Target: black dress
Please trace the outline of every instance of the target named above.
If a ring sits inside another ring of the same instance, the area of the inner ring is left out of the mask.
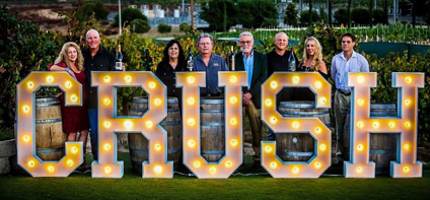
[[[175,69],[167,62],[160,62],[157,67],[155,74],[167,87],[168,96],[171,96],[181,98],[181,88],[177,88],[176,85],[176,77],[175,72],[179,72],[186,71],[186,66],[182,65],[178,62],[178,64]]]

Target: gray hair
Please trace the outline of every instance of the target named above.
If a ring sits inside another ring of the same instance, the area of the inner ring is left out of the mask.
[[[90,32],[92,32],[96,33],[96,34],[100,39],[100,35],[99,32],[95,29],[91,29],[87,31],[86,34],[86,40],[88,37],[90,36],[88,36]]]
[[[201,39],[205,38],[209,38],[211,40],[212,44],[214,44],[214,40],[212,35],[208,33],[204,33],[200,34],[197,40],[197,45],[199,44]]]
[[[252,33],[247,31],[243,32],[241,32],[239,36],[239,38],[243,36],[249,36],[253,39],[251,40],[254,41],[254,38]]]

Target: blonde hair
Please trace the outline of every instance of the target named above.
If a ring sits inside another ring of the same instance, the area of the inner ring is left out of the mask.
[[[56,58],[54,63],[56,64],[62,62],[63,62],[68,66],[69,66],[70,68],[71,64],[67,57],[67,51],[69,47],[73,47],[76,49],[78,56],[77,54],[76,66],[79,71],[83,71],[84,70],[84,66],[83,65],[84,61],[82,53],[79,46],[76,43],[72,42],[66,42],[62,47],[62,48],[57,58]]]
[[[309,56],[306,49],[307,43],[310,41],[314,41],[316,49],[314,54],[313,57],[312,62],[314,65],[313,67],[315,71],[318,71],[320,67],[320,63],[323,61],[322,48],[321,44],[320,43],[317,38],[311,36],[307,38],[306,39],[304,44],[305,44],[303,55],[303,63],[310,58],[309,57]]]

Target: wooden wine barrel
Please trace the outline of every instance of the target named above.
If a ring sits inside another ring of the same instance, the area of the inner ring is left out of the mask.
[[[313,156],[314,152],[314,141],[312,137],[309,133],[278,133],[276,137],[277,145],[277,152],[278,156],[284,160],[289,161],[307,161]],[[282,116],[287,117],[318,117],[322,122],[328,126],[330,126],[330,118],[329,109],[325,108],[315,108],[315,103],[312,101],[282,101],[279,103],[278,110]]]
[[[398,134],[388,133],[385,134],[378,133],[370,135],[370,160],[375,162],[376,166],[375,173],[378,175],[389,175],[390,167],[390,161],[396,160],[396,149],[397,141],[400,139]],[[396,104],[371,104],[370,109],[371,117],[394,117],[397,115],[396,108]]]
[[[217,161],[223,157],[225,153],[225,144],[224,105],[224,98],[215,98],[207,97],[201,99],[201,153],[204,158],[208,161],[212,162]]]
[[[182,142],[182,128],[180,111],[177,97],[169,97],[167,106],[168,108],[168,112],[167,117],[159,124],[167,131],[168,137],[168,161],[174,161],[175,165],[179,164],[181,156]],[[141,134],[128,134],[128,141],[129,151],[131,159],[133,169],[138,173],[142,172],[142,161],[148,161],[148,140]],[[130,116],[141,116],[147,111],[148,107],[148,101],[147,97],[134,97],[131,106],[129,113]]]
[[[65,153],[64,151],[66,138],[66,134],[63,133],[62,126],[61,110],[60,106],[60,102],[57,98],[53,97],[47,97],[45,98],[40,98],[36,99],[36,147],[37,155],[43,160],[58,160],[62,158]]]

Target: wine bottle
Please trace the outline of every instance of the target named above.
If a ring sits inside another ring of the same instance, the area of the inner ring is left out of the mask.
[[[191,71],[193,70],[193,56],[191,52],[190,52],[188,56],[187,65],[188,70]]]
[[[116,50],[115,59],[115,69],[118,70],[123,70],[123,65],[122,61],[123,59],[123,55],[121,51],[121,46],[119,43]]]
[[[296,71],[297,62],[296,57],[295,58],[293,47],[290,52],[290,54],[288,60],[288,71]]]
[[[235,47],[231,46],[231,71],[235,71],[235,57],[236,53],[234,52],[234,48]]]

